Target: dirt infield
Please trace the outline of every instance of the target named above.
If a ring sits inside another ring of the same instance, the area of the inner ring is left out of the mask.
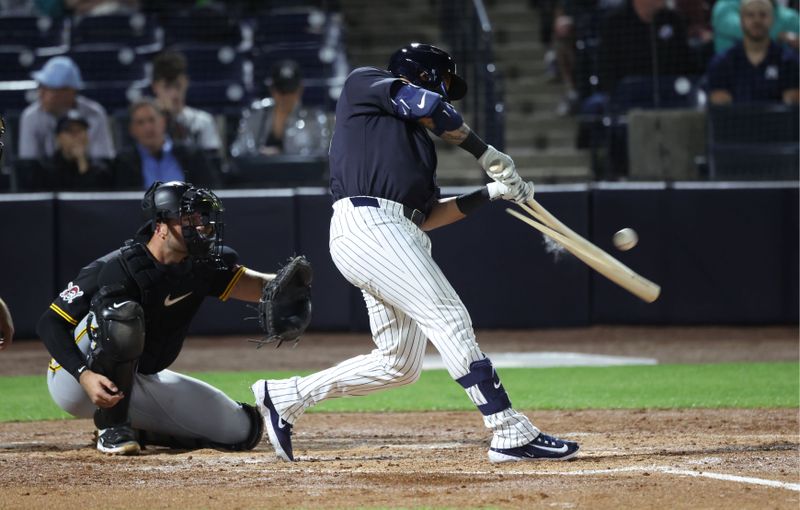
[[[0,424],[0,484],[4,508],[177,508],[352,508],[361,507],[536,508],[799,508],[797,410],[759,411],[695,410],[691,411],[594,411],[559,413],[530,413],[541,427],[581,441],[584,451],[575,461],[492,465],[485,460],[488,437],[475,413],[308,414],[297,428],[295,446],[299,461],[293,464],[279,461],[266,443],[248,453],[224,453],[208,450],[183,453],[149,450],[137,458],[102,457],[92,449],[90,421]]]
[[[800,444],[797,409],[767,410],[694,410],[667,411],[609,410],[528,413],[543,430],[581,441],[583,451],[575,461],[492,465],[485,459],[489,437],[477,413],[308,414],[297,424],[295,438],[296,463],[279,462],[266,442],[250,453],[225,453],[209,450],[183,452],[149,449],[138,458],[103,457],[93,449],[90,420],[0,424],[0,508],[294,508],[427,507],[472,508],[796,508],[800,505]],[[657,330],[642,328],[594,328],[587,330],[551,331],[485,334],[479,337],[485,351],[544,350],[651,356],[662,362],[695,362],[798,359],[797,328]],[[330,338],[313,337],[293,350],[238,357],[238,349],[250,349],[242,339],[190,341],[174,369],[223,369],[229,362],[244,370],[257,358],[260,368],[316,368],[370,348],[365,335]],[[0,355],[0,373],[42,373],[47,356],[38,345],[20,343]]]

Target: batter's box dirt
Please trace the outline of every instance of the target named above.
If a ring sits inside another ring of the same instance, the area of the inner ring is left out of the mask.
[[[139,457],[107,457],[93,450],[91,421],[83,420],[0,424],[0,488],[3,508],[123,508],[408,508],[421,507],[474,508],[798,508],[800,497],[797,409],[774,410],[719,410],[527,412],[542,429],[581,442],[582,452],[575,461],[490,464],[485,456],[489,437],[476,413],[307,414],[295,429],[295,464],[279,461],[266,441],[252,452],[228,453],[206,450],[187,452],[148,449]]]

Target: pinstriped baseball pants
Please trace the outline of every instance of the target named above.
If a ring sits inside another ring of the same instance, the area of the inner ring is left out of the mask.
[[[369,354],[354,357],[335,366],[308,376],[268,381],[269,394],[276,409],[286,422],[294,423],[306,408],[328,398],[361,395],[414,382],[420,377],[427,339],[432,342],[441,355],[451,377],[456,379],[469,373],[470,364],[485,357],[477,344],[469,315],[461,300],[431,256],[431,242],[427,235],[403,215],[403,205],[378,198],[380,207],[354,207],[348,198],[336,202],[330,228],[330,250],[334,263],[348,281],[362,290],[369,316],[371,329],[376,348]],[[510,408],[484,417],[485,425],[493,431],[492,447],[509,448],[522,445],[534,440],[540,431],[523,415]],[[465,389],[475,406],[487,403],[475,386]]]

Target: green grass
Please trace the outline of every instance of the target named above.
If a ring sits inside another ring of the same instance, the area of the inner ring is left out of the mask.
[[[800,408],[800,364],[793,362],[774,363],[736,363],[714,364],[523,369],[500,369],[499,373],[515,407],[519,409],[565,409],[664,408]],[[420,380],[412,385],[376,393],[366,397],[329,400],[314,408],[312,412],[339,411],[350,412],[387,411],[468,410],[473,407],[463,390],[451,380],[444,370],[424,371]],[[67,417],[50,399],[44,376],[0,377],[0,421],[18,421],[52,419]],[[287,372],[206,372],[190,374],[223,390],[233,399],[248,402],[253,399],[248,387],[258,378],[279,378],[296,374]]]

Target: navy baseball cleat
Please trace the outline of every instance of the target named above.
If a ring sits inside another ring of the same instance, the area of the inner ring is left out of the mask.
[[[496,463],[516,461],[537,460],[567,460],[573,458],[579,452],[579,446],[577,442],[563,440],[541,433],[534,440],[529,443],[519,447],[505,449],[497,448],[490,448],[488,455],[491,462]]]
[[[256,399],[256,404],[264,419],[270,442],[274,448],[278,456],[287,461],[294,461],[291,441],[292,425],[284,421],[279,415],[271,401],[267,388],[267,381],[263,380],[259,380],[250,387]]]
[[[115,455],[137,455],[140,451],[140,446],[133,431],[130,426],[123,425],[104,429],[97,430],[98,437],[96,445],[97,449],[103,453]]]

